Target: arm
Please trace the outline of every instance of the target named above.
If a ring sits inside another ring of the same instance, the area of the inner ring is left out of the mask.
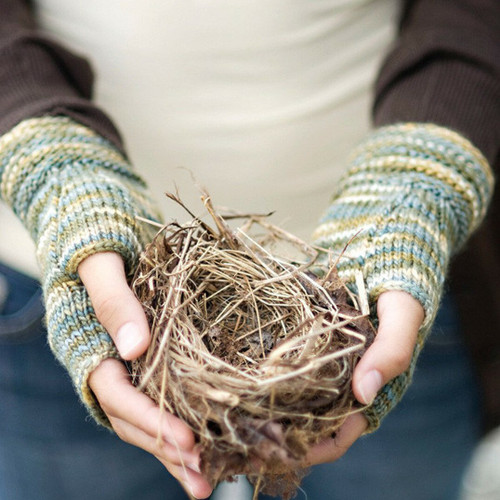
[[[461,135],[453,144],[462,143],[460,154],[470,151],[473,146],[486,162],[495,167],[500,157],[500,4],[494,0],[463,0],[451,2],[440,0],[406,0],[403,12],[399,38],[384,62],[377,81],[373,112],[374,124],[378,127],[407,122],[432,123]],[[475,200],[482,211],[477,221],[469,226],[462,236],[450,245],[447,252],[441,251],[443,262],[443,278],[434,287],[440,297],[450,261],[460,250],[471,233],[482,221],[492,193],[492,180],[481,179],[481,171],[486,172],[486,166],[478,171],[462,172],[461,177],[476,193],[463,193],[460,200]],[[454,171],[460,168],[458,158],[448,160]],[[448,242],[453,231],[446,230]],[[490,187],[487,191],[480,192],[488,183]]]
[[[353,389],[359,400],[367,404],[377,395],[365,413],[367,430],[355,415],[334,442],[324,443],[311,452],[311,463],[337,459],[362,432],[376,430],[383,418],[401,398],[410,382],[415,364],[438,307],[450,259],[463,245],[471,233],[482,221],[492,193],[493,181],[489,165],[497,162],[500,145],[500,79],[499,36],[500,4],[494,0],[462,0],[451,2],[440,0],[413,0],[405,3],[399,36],[383,64],[376,86],[374,105],[374,125],[378,127],[354,153],[350,166],[316,234],[319,243],[340,252],[351,238],[362,230],[345,252],[354,259],[341,259],[341,274],[349,280],[355,267],[363,270],[372,301],[377,303],[379,330],[376,340],[357,366],[353,381]],[[415,303],[421,304],[426,316],[419,321]],[[399,303],[403,290],[409,298],[407,305]],[[367,374],[378,374],[363,388]]]
[[[127,161],[119,135],[112,123],[91,101],[93,75],[86,60],[72,54],[37,32],[28,3],[20,0],[0,0],[0,133],[0,193],[28,229],[36,243],[38,260],[42,269],[49,341],[55,355],[68,371],[80,397],[96,420],[114,429],[121,438],[152,453],[197,496],[208,496],[210,486],[196,470],[198,458],[192,433],[180,420],[168,415],[162,415],[150,399],[136,391],[120,358],[131,359],[142,353],[149,343],[148,325],[141,307],[127,286],[127,277],[143,245],[148,239],[147,230],[135,221],[136,214],[151,219],[159,217],[146,187]],[[160,443],[156,438],[160,429],[163,439]]]
[[[406,92],[413,92],[421,105],[416,111],[422,121],[431,120],[459,131],[480,149],[497,173],[500,162],[499,118],[500,114],[500,3],[493,1],[450,2],[446,25],[460,25],[460,29],[439,34],[438,23],[445,23],[441,16],[434,18],[426,14],[431,2],[409,3],[404,24],[422,25],[428,30],[427,44],[423,46],[424,63],[419,63],[418,59],[400,68],[401,55],[410,49],[405,42],[397,45],[385,64],[387,75],[396,74],[396,79],[380,77],[378,84],[378,97],[374,112],[376,124],[385,124],[398,119],[405,119],[411,111],[410,103],[403,102],[402,95]],[[499,210],[498,191],[494,197],[485,222],[457,258],[452,260],[448,284],[456,299],[465,341],[481,379],[483,412],[485,431],[500,424],[500,407],[498,382],[500,378],[499,347],[498,336],[491,326],[499,320],[498,310],[499,244],[497,225]],[[387,100],[386,96],[395,91],[395,98]],[[444,59],[441,70],[436,67],[440,59]],[[433,39],[434,47],[428,44]],[[464,50],[456,50],[463,45]]]

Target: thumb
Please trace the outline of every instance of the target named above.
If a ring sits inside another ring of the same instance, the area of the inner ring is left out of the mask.
[[[119,254],[110,252],[104,252],[89,256],[78,266],[78,273],[89,295],[97,317],[112,338],[122,358],[126,360],[134,359],[143,353],[149,345],[150,339],[148,323],[141,305],[129,287],[126,278],[123,261]]]
[[[353,390],[356,397],[363,404],[371,404],[378,392],[387,382],[404,372],[410,365],[419,329],[424,318],[424,311],[420,303],[409,294],[402,291],[389,291],[381,294],[377,302],[377,312],[379,320],[379,327],[374,342],[362,357],[355,370],[353,378]]]

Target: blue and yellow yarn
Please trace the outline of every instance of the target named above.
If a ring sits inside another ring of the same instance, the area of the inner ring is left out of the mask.
[[[63,117],[42,117],[24,121],[0,138],[0,190],[2,198],[9,204],[25,225],[36,243],[38,260],[42,270],[42,282],[47,313],[46,318],[50,346],[58,359],[67,369],[82,400],[94,418],[108,426],[107,418],[101,410],[87,384],[88,376],[104,358],[119,357],[110,337],[97,320],[88,296],[77,274],[78,265],[86,257],[96,252],[113,251],[121,254],[129,271],[134,268],[139,252],[151,237],[146,226],[136,221],[136,215],[151,219],[159,218],[143,181],[134,173],[126,159],[108,142],[88,128]]]
[[[493,189],[493,178],[489,165],[481,153],[468,141],[458,134],[445,128],[429,124],[415,124],[407,123],[380,128],[366,138],[353,152],[349,166],[328,209],[314,235],[317,244],[340,255],[345,248],[338,265],[340,276],[354,286],[356,270],[363,274],[372,304],[382,292],[389,290],[404,290],[421,302],[425,312],[425,319],[420,332],[410,368],[384,387],[365,414],[369,420],[369,430],[377,429],[381,420],[401,398],[410,382],[417,358],[436,314],[450,257],[457,252],[484,217]]]

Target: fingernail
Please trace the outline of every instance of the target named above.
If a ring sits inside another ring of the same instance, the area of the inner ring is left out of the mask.
[[[121,356],[125,359],[129,358],[131,353],[133,353],[137,346],[142,340],[141,336],[140,331],[136,324],[132,322],[128,322],[130,323],[126,323],[120,327],[117,333],[116,340],[116,344]]]
[[[378,392],[381,388],[383,384],[382,375],[376,370],[372,370],[365,375],[361,380],[359,384],[358,389],[361,395],[364,404],[371,404],[375,398]]]
[[[198,464],[193,463],[191,464],[187,464],[187,467],[195,472],[200,473],[201,473],[200,469],[198,465]]]

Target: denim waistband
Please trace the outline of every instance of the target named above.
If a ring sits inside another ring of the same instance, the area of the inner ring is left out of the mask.
[[[0,343],[23,342],[38,336],[43,332],[43,324],[44,310],[41,287],[38,281],[1,263],[0,264]]]

